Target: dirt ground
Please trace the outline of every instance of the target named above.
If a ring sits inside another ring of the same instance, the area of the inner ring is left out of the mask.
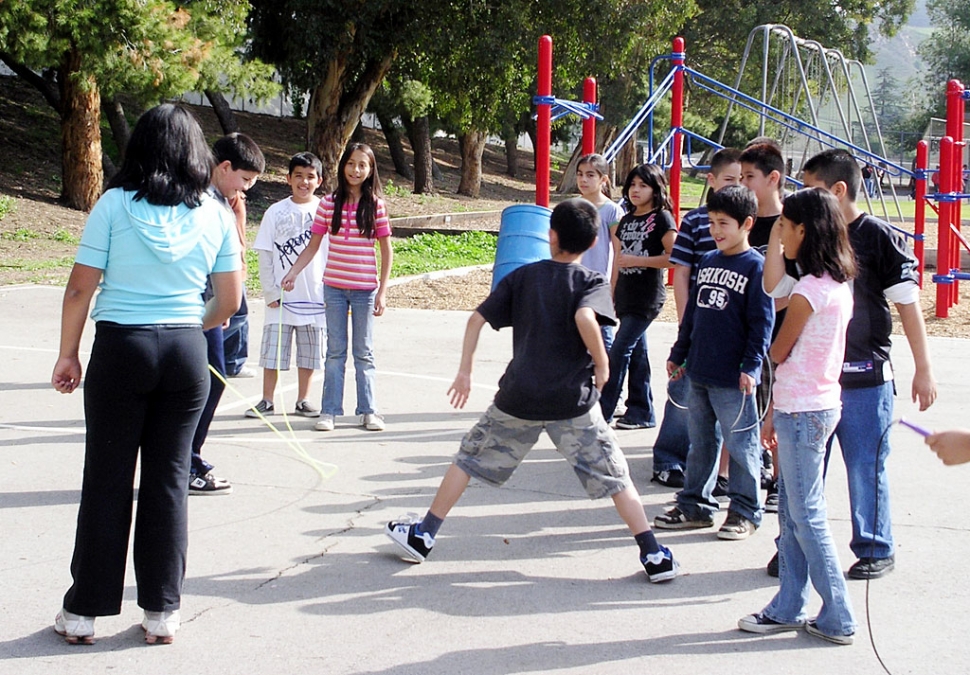
[[[27,283],[62,284],[66,280],[86,214],[64,207],[57,199],[60,188],[60,156],[56,115],[36,92],[16,78],[0,77],[0,195],[13,197],[14,210],[0,220],[0,285]],[[437,197],[421,196],[394,188],[409,187],[408,181],[394,174],[382,134],[368,130],[367,140],[376,150],[382,180],[393,183],[385,198],[392,216],[499,210],[512,203],[534,203],[534,175],[529,154],[523,152],[519,177],[506,177],[504,151],[499,147],[488,147],[484,159],[484,179],[479,200],[456,196],[460,160],[455,140],[434,139],[434,156],[444,172]],[[238,114],[241,130],[256,139],[266,155],[268,169],[250,195],[250,235],[254,237],[261,213],[267,206],[289,194],[284,179],[288,157],[304,148],[305,123],[300,120],[242,113]],[[398,285],[388,292],[391,307],[473,310],[488,293],[492,274],[486,270]],[[927,281],[921,295],[929,334],[970,338],[970,293],[961,286],[959,304],[950,309],[950,319],[935,319],[935,285]],[[208,139],[222,135],[211,109],[191,106],[202,123]],[[658,320],[676,321],[671,297]]]

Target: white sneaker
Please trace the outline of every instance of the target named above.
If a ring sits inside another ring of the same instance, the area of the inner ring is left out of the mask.
[[[89,645],[94,643],[94,617],[83,616],[71,613],[62,608],[56,615],[54,623],[54,629],[56,633],[65,637],[67,642],[73,644],[84,644]]]
[[[319,421],[315,424],[314,429],[318,431],[334,431],[334,415],[326,414],[325,413],[320,415]]]
[[[381,431],[385,430],[385,424],[383,419],[376,414],[372,413],[361,415],[361,425],[370,431]]]
[[[145,639],[148,644],[169,644],[173,642],[175,634],[180,626],[180,615],[179,610],[167,612],[154,612],[145,610],[142,623],[142,627],[145,631]]]
[[[255,378],[257,374],[255,370],[244,365],[238,372],[233,375],[229,375],[230,378],[238,378],[242,379]]]

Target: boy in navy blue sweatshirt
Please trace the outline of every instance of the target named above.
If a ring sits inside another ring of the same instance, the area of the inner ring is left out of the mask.
[[[748,236],[757,214],[757,198],[750,189],[731,185],[711,195],[708,204],[710,232],[718,248],[701,258],[695,284],[667,364],[667,373],[673,380],[689,374],[690,392],[688,397],[690,450],[688,455],[684,489],[677,494],[677,506],[654,520],[659,529],[699,529],[713,526],[713,513],[718,510],[718,502],[712,497],[722,436],[730,458],[728,495],[730,499],[729,513],[717,536],[722,539],[737,540],[748,538],[760,524],[763,511],[760,496],[761,455],[758,412],[753,392],[760,380],[763,359],[769,345],[774,319],[774,304],[762,288],[764,257],[748,243]]]

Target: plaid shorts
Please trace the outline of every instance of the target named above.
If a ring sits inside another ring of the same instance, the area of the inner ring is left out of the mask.
[[[492,404],[486,411],[480,420],[464,437],[455,460],[456,465],[475,479],[498,487],[506,482],[537,441],[541,432],[545,430],[559,451],[570,464],[591,500],[614,495],[632,485],[627,462],[618,444],[615,434],[604,419],[599,405],[594,405],[588,413],[572,419],[548,421],[525,420],[504,413]]]
[[[318,370],[321,368],[321,329],[314,324],[297,326],[273,323],[264,326],[260,350],[259,366],[273,370],[290,370],[292,336],[295,331],[297,348],[296,364],[298,368]]]

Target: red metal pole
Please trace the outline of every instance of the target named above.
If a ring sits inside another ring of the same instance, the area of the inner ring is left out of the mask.
[[[583,120],[583,132],[582,151],[584,155],[595,153],[596,149],[596,120],[593,116]],[[597,102],[597,83],[595,78],[587,77],[584,81],[583,100],[585,103],[594,104]]]
[[[965,87],[959,80],[950,80],[947,86],[947,116],[946,133],[953,138],[954,143],[951,169],[953,178],[951,183],[953,191],[960,193],[964,192],[963,169],[964,143],[963,128],[965,106],[963,95]],[[953,270],[959,271],[961,267],[961,245],[956,236],[950,236],[951,247],[950,263]],[[961,201],[951,203],[951,215],[954,226],[959,230],[961,225]],[[959,282],[955,280],[950,291],[951,306],[959,303]]]
[[[937,260],[937,277],[949,276],[951,270],[950,255],[952,248],[952,238],[949,227],[952,220],[952,203],[942,200],[938,205],[939,214]],[[949,136],[944,136],[940,141],[940,194],[945,195],[953,190],[952,180],[953,176],[952,171],[947,169],[952,165],[953,153],[953,139]],[[951,291],[952,283],[942,282],[937,282],[936,303],[936,318],[947,318],[949,309],[951,305]]]
[[[914,252],[918,260],[919,283],[922,289],[925,270],[925,256],[924,243],[926,212],[926,182],[925,178],[914,178],[915,192],[914,196],[915,202],[915,225],[914,229],[916,236],[914,244]],[[922,140],[917,143],[916,158],[916,172],[926,171],[928,162],[928,143]]]
[[[536,205],[549,207],[550,191],[551,117],[551,104],[539,104],[537,108],[536,184]],[[538,82],[537,92],[540,97],[548,97],[552,95],[552,38],[545,34],[539,41]]]
[[[674,37],[673,44],[672,65],[676,69],[672,89],[671,112],[671,128],[680,129],[683,125],[683,103],[684,81],[682,68],[685,61],[685,40],[681,37]],[[680,131],[675,131],[672,141],[672,162],[670,172],[670,193],[673,206],[675,222],[679,224],[680,220],[681,164],[681,159],[683,139]]]

